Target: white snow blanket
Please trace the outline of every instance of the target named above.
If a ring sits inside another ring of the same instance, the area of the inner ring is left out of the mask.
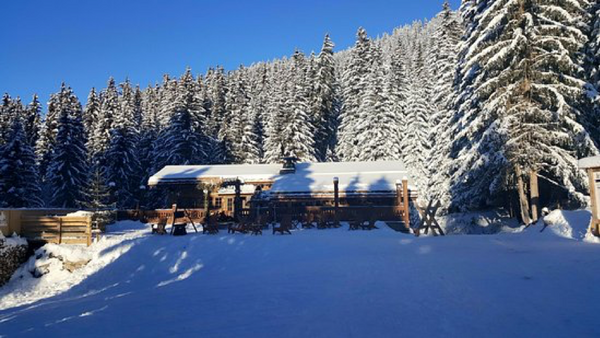
[[[583,240],[578,229],[589,225],[589,211],[554,214],[547,218],[554,223],[541,233],[541,224],[513,233],[418,238],[394,232],[380,223],[380,231],[349,231],[345,228],[328,230],[299,230],[288,236],[266,234],[262,236],[220,234],[213,236],[192,233],[184,237],[150,235],[144,224],[122,222],[110,228],[105,239],[92,245],[88,254],[71,247],[73,255],[92,259],[86,266],[74,272],[52,271],[40,278],[26,277],[20,281],[15,279],[0,291],[0,337],[60,337],[78,335],[89,337],[125,336],[163,337],[178,336],[211,337],[424,337],[432,336],[467,337],[598,337],[597,313],[600,309],[600,294],[595,286],[600,285],[600,246]],[[59,254],[70,255],[66,247]]]

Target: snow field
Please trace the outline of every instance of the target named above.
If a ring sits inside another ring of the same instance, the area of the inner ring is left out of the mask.
[[[600,335],[595,316],[600,308],[600,294],[592,287],[599,283],[600,246],[585,242],[580,235],[556,236],[562,226],[585,220],[589,212],[550,214],[553,223],[540,235],[541,223],[519,233],[417,238],[395,232],[380,224],[381,230],[351,232],[346,228],[327,230],[297,230],[290,236],[258,236],[221,234],[213,236],[192,233],[186,237],[151,236],[143,224],[122,222],[110,228],[104,240],[91,246],[93,259],[87,266],[69,276],[54,277],[52,272],[38,280],[26,280],[24,285],[11,284],[0,292],[0,336],[61,337],[76,333],[91,337],[118,336],[162,337],[175,335],[209,337],[363,337],[432,336],[540,337],[547,336],[590,337]],[[61,292],[52,293],[51,283]]]

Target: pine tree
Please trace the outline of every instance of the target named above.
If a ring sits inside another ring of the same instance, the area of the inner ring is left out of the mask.
[[[75,101],[64,99],[72,96],[72,89],[68,87],[63,82],[59,93],[51,94],[50,99],[47,105],[48,109],[44,119],[38,140],[36,146],[36,153],[38,165],[39,176],[42,182],[44,201],[48,201],[50,192],[46,190],[47,186],[45,182],[48,167],[54,154],[53,153],[57,144],[56,140],[58,128],[58,121],[61,110],[66,105],[67,109],[78,110],[79,103]]]
[[[27,107],[24,111],[23,122],[23,126],[25,133],[27,142],[34,150],[39,137],[41,126],[41,116],[42,108],[37,95],[34,95],[31,103]]]
[[[87,146],[90,158],[94,164],[98,163],[103,166],[105,166],[106,154],[110,144],[111,135],[110,134],[113,127],[113,122],[120,110],[119,95],[115,80],[111,77],[109,79],[107,88],[103,90],[100,96],[100,109],[96,121],[92,127]]]
[[[14,118],[10,128],[11,132],[8,136],[8,142],[0,146],[0,207],[21,208],[26,207],[30,208],[35,207],[39,207],[43,204],[40,195],[40,189],[34,151],[27,137],[20,118]]]
[[[462,34],[462,29],[455,14],[450,8],[448,1],[443,4],[443,11],[436,17],[439,21],[433,36],[433,41],[434,52],[430,54],[435,58],[431,63],[436,69],[436,78],[432,100],[434,112],[431,118],[431,129],[429,140],[432,148],[429,158],[429,170],[431,177],[427,190],[432,197],[442,201],[444,205],[448,205],[449,173],[447,166],[452,138],[452,127],[451,122],[454,112],[453,103],[455,99],[454,83],[458,58],[458,45]]]
[[[88,174],[87,153],[85,147],[85,134],[82,117],[82,109],[71,89],[63,85],[61,91],[57,96],[57,107],[58,117],[55,143],[51,151],[51,155],[45,179],[46,184],[50,193],[49,205],[53,207],[70,208],[78,208],[84,206],[86,186]]]
[[[355,152],[356,160],[361,161],[398,160],[401,152],[399,138],[398,125],[398,116],[386,106],[388,103],[383,94],[384,93],[383,84],[384,76],[380,53],[375,48],[372,55],[373,59],[373,68],[365,80],[365,89],[360,100],[359,113],[360,122],[355,129],[356,138],[360,146],[356,148]]]
[[[286,156],[283,144],[283,129],[287,119],[285,111],[288,84],[287,77],[289,70],[285,69],[276,69],[280,76],[274,79],[273,87],[273,91],[269,98],[267,105],[267,118],[265,132],[265,163],[281,163],[284,156]]]
[[[87,209],[93,210],[95,211],[108,209],[111,197],[110,190],[106,184],[104,168],[99,165],[94,165],[90,170],[90,174],[87,185],[86,199],[83,205]]]
[[[357,124],[360,123],[358,116],[361,103],[360,99],[365,88],[365,79],[372,63],[371,48],[372,50],[371,42],[363,28],[359,28],[357,35],[357,40],[353,49],[351,50],[349,63],[342,76],[343,93],[342,91],[343,102],[342,109],[339,118],[338,142],[336,148],[339,158],[345,161],[351,161],[356,159],[354,153],[358,146],[355,132]]]
[[[314,142],[314,125],[312,120],[308,113],[308,85],[306,82],[306,60],[304,55],[300,52],[296,51],[292,60],[292,66],[291,70],[293,86],[288,96],[285,108],[286,112],[286,122],[282,131],[282,137],[284,153],[287,156],[291,156],[296,158],[302,162],[316,162],[316,154]]]
[[[86,133],[88,140],[91,140],[94,128],[98,125],[98,120],[101,115],[100,111],[101,107],[101,103],[95,88],[92,88],[88,96],[88,99],[84,111],[84,125]]]
[[[531,172],[562,186],[574,204],[583,204],[582,191],[587,189],[585,175],[577,169],[577,157],[595,154],[597,150],[581,122],[584,117],[580,109],[582,103],[584,83],[579,52],[587,40],[581,30],[587,1],[556,1],[552,4],[539,0],[502,1],[481,3],[475,11],[473,5],[464,7],[474,21],[468,24],[469,39],[463,52],[459,75],[461,93],[457,101],[458,113],[453,124],[459,126],[453,144],[454,171],[452,175],[453,205],[468,208],[485,206],[497,198],[499,202],[506,202],[504,191],[520,190],[520,207],[523,221],[527,223],[529,210],[523,189]]]
[[[197,95],[196,84],[189,68],[178,83],[175,93],[175,101],[168,105],[175,110],[167,113],[171,118],[168,127],[161,132],[154,145],[154,155],[155,159],[153,167],[156,172],[166,165],[172,165],[201,164],[206,163],[207,159],[208,140],[205,134],[206,121],[204,119],[204,111],[203,106]],[[165,112],[164,108],[161,114]]]
[[[430,84],[431,76],[427,71],[424,61],[425,59],[423,46],[418,42],[414,48],[415,54],[411,61],[411,72],[409,76],[409,90],[407,94],[406,113],[405,123],[402,144],[403,157],[406,168],[413,173],[416,184],[420,191],[424,191],[430,174],[428,169],[427,160],[431,151],[430,136],[431,121],[432,109],[428,100],[431,90]]]
[[[135,207],[137,203],[136,195],[139,188],[140,166],[138,157],[137,146],[139,140],[139,136],[136,126],[136,116],[138,108],[136,104],[135,95],[128,80],[125,83],[121,84],[122,94],[119,98],[120,110],[114,115],[108,148],[106,152],[105,166],[106,176],[111,195],[111,203],[115,203],[116,207],[122,209],[127,209]]]
[[[333,149],[334,145],[337,114],[335,110],[335,82],[334,45],[329,36],[327,34],[324,39],[321,51],[316,61],[317,67],[314,82],[313,92],[312,113],[314,117],[315,125],[315,137],[316,157],[321,161],[325,161],[329,152]]]

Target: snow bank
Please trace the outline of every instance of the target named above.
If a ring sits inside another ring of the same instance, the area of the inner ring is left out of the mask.
[[[591,212],[587,210],[568,211],[562,210],[556,210],[545,216],[543,220],[547,225],[546,229],[542,232],[563,238],[580,241],[584,241],[594,243],[600,243],[600,239],[592,234],[590,233]],[[538,223],[535,229],[539,228],[544,223]]]
[[[0,310],[34,302],[41,299],[57,295],[77,285],[91,275],[97,272],[127,252],[133,246],[133,241],[143,236],[148,230],[145,225],[137,222],[126,221],[119,223],[118,231],[103,237],[89,247],[78,245],[65,245],[47,244],[37,250],[29,260],[15,272],[9,282],[4,287],[0,288]]]

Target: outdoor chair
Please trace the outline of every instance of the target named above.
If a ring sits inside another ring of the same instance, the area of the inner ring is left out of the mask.
[[[165,218],[161,218],[157,223],[152,225],[152,234],[156,234],[163,235],[167,234],[166,226],[167,224],[167,219]]]
[[[282,216],[282,218],[281,222],[279,226],[273,226],[273,234],[277,233],[278,232],[283,235],[286,233],[291,235],[292,234],[290,230],[292,226],[292,216],[288,214],[286,214]]]

